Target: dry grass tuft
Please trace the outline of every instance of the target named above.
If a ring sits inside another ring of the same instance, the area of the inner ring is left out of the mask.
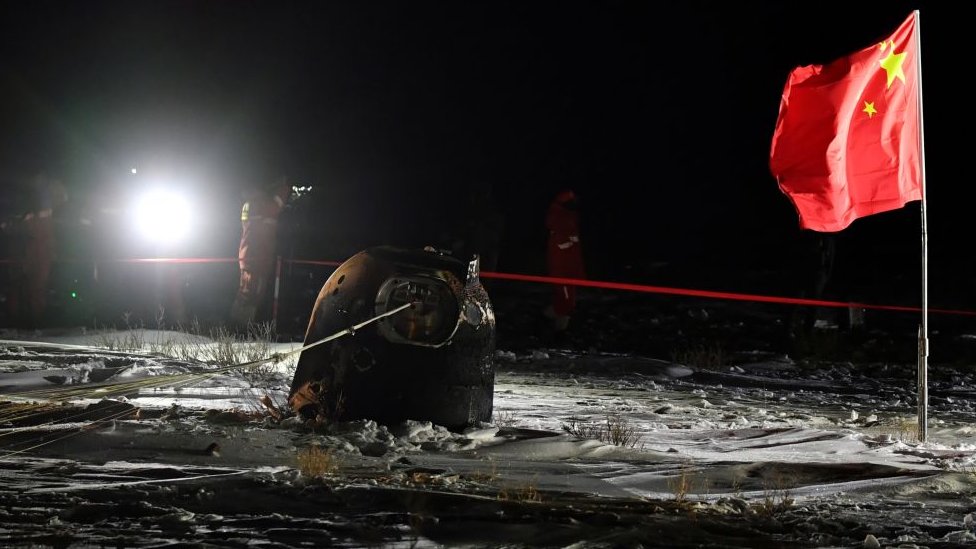
[[[498,478],[497,464],[494,460],[490,459],[488,461],[490,465],[489,469],[487,471],[477,470],[471,473],[462,475],[463,478],[475,482],[489,485],[494,483]]]
[[[495,426],[502,427],[514,427],[518,422],[516,417],[514,411],[495,411],[493,422]]]
[[[752,507],[757,515],[768,517],[774,517],[778,514],[793,507],[795,502],[792,491],[796,484],[795,480],[791,477],[780,473],[775,475],[764,483],[764,488],[763,499]]]
[[[541,503],[543,499],[537,487],[530,482],[525,484],[508,488],[504,487],[499,490],[497,497],[500,501],[510,501],[534,503]]]
[[[919,429],[918,420],[915,418],[910,419],[902,418],[894,425],[892,435],[895,439],[905,443],[915,443],[919,442]]]
[[[616,415],[612,415],[606,417],[606,427],[604,432],[607,438],[604,441],[620,447],[633,448],[640,442],[641,436],[634,425],[620,416]]]
[[[584,439],[601,440],[602,428],[600,425],[586,422],[578,418],[573,417],[568,422],[561,426],[565,432],[577,438]]]
[[[274,322],[250,324],[244,334],[238,334],[224,327],[218,327],[205,330],[197,320],[179,328],[181,336],[162,335],[154,338],[149,335],[140,323],[134,323],[128,315],[122,315],[127,329],[121,335],[117,332],[106,332],[93,335],[93,345],[113,351],[130,352],[147,352],[188,362],[199,362],[221,366],[227,366],[263,360],[272,356],[271,347],[277,338]],[[273,381],[277,372],[277,361],[271,360],[237,370],[240,376],[253,385]],[[202,345],[195,339],[200,336],[205,336],[212,340],[212,344]]]
[[[684,504],[687,500],[687,495],[692,491],[693,477],[690,467],[683,467],[679,475],[668,480],[668,487],[674,497],[675,502],[679,504]]]
[[[299,451],[297,455],[298,467],[302,476],[310,478],[321,478],[335,474],[339,468],[339,462],[330,450],[324,450],[318,446],[313,445]]]
[[[918,423],[917,418],[893,418],[891,421],[885,420],[883,424],[873,426],[865,429],[865,432],[870,434],[880,440],[888,439],[888,442],[902,442],[908,444],[914,444],[919,442],[918,435]]]
[[[640,441],[642,436],[634,425],[624,418],[618,415],[611,414],[606,417],[604,423],[589,423],[576,418],[572,418],[562,426],[564,431],[576,438],[597,440],[620,447],[635,448]]]
[[[700,344],[686,347],[674,350],[671,354],[672,361],[681,364],[695,366],[703,368],[718,368],[724,365],[726,360],[726,355],[720,344],[716,343],[710,344]]]

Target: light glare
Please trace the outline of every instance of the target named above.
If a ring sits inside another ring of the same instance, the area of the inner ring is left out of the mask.
[[[170,243],[182,239],[188,232],[191,218],[189,202],[182,195],[166,189],[154,189],[143,195],[138,201],[133,212],[135,224],[141,236],[149,240],[160,243]]]

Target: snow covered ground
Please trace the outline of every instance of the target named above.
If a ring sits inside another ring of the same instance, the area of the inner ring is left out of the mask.
[[[131,333],[9,335],[0,349],[0,477],[0,545],[73,547],[199,545],[220,547],[353,546],[430,546],[877,547],[947,547],[976,543],[972,513],[976,506],[976,381],[969,368],[944,366],[932,372],[929,441],[920,444],[915,434],[914,364],[795,361],[767,350],[741,353],[708,367],[643,356],[543,346],[497,351],[494,422],[458,434],[422,421],[387,427],[361,420],[312,430],[293,419],[275,421],[261,399],[283,406],[296,356],[290,355],[273,370],[246,377],[193,359],[97,349],[97,345],[132,337]],[[318,479],[299,473],[299,456],[313,445],[327,451],[329,473]],[[142,332],[139,341],[179,340],[183,349],[216,345],[207,339],[168,332]],[[271,351],[287,354],[296,344],[277,344]],[[89,389],[105,386],[106,401]],[[49,400],[49,406],[24,405]]]

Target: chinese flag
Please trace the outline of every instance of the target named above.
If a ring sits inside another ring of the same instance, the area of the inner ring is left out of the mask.
[[[876,44],[826,65],[799,66],[791,72],[784,89],[771,149],[770,168],[780,187],[797,208],[801,227],[824,232],[840,231],[858,218],[903,207],[907,202],[923,199],[920,162],[918,81],[915,18],[912,14],[891,36]]]

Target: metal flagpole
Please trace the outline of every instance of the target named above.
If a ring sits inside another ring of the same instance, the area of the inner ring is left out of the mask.
[[[917,98],[918,120],[918,135],[921,166],[921,227],[922,249],[922,316],[919,330],[918,351],[918,438],[920,442],[925,442],[927,438],[927,408],[928,400],[927,379],[928,345],[928,297],[927,284],[928,280],[927,217],[926,184],[922,87],[922,66],[920,24],[920,11],[915,9],[914,14],[915,51],[916,61],[916,80],[918,88]]]
[[[274,287],[272,310],[272,322],[277,330],[277,321],[279,301],[280,277],[281,279],[282,260],[281,256],[277,256]]]

